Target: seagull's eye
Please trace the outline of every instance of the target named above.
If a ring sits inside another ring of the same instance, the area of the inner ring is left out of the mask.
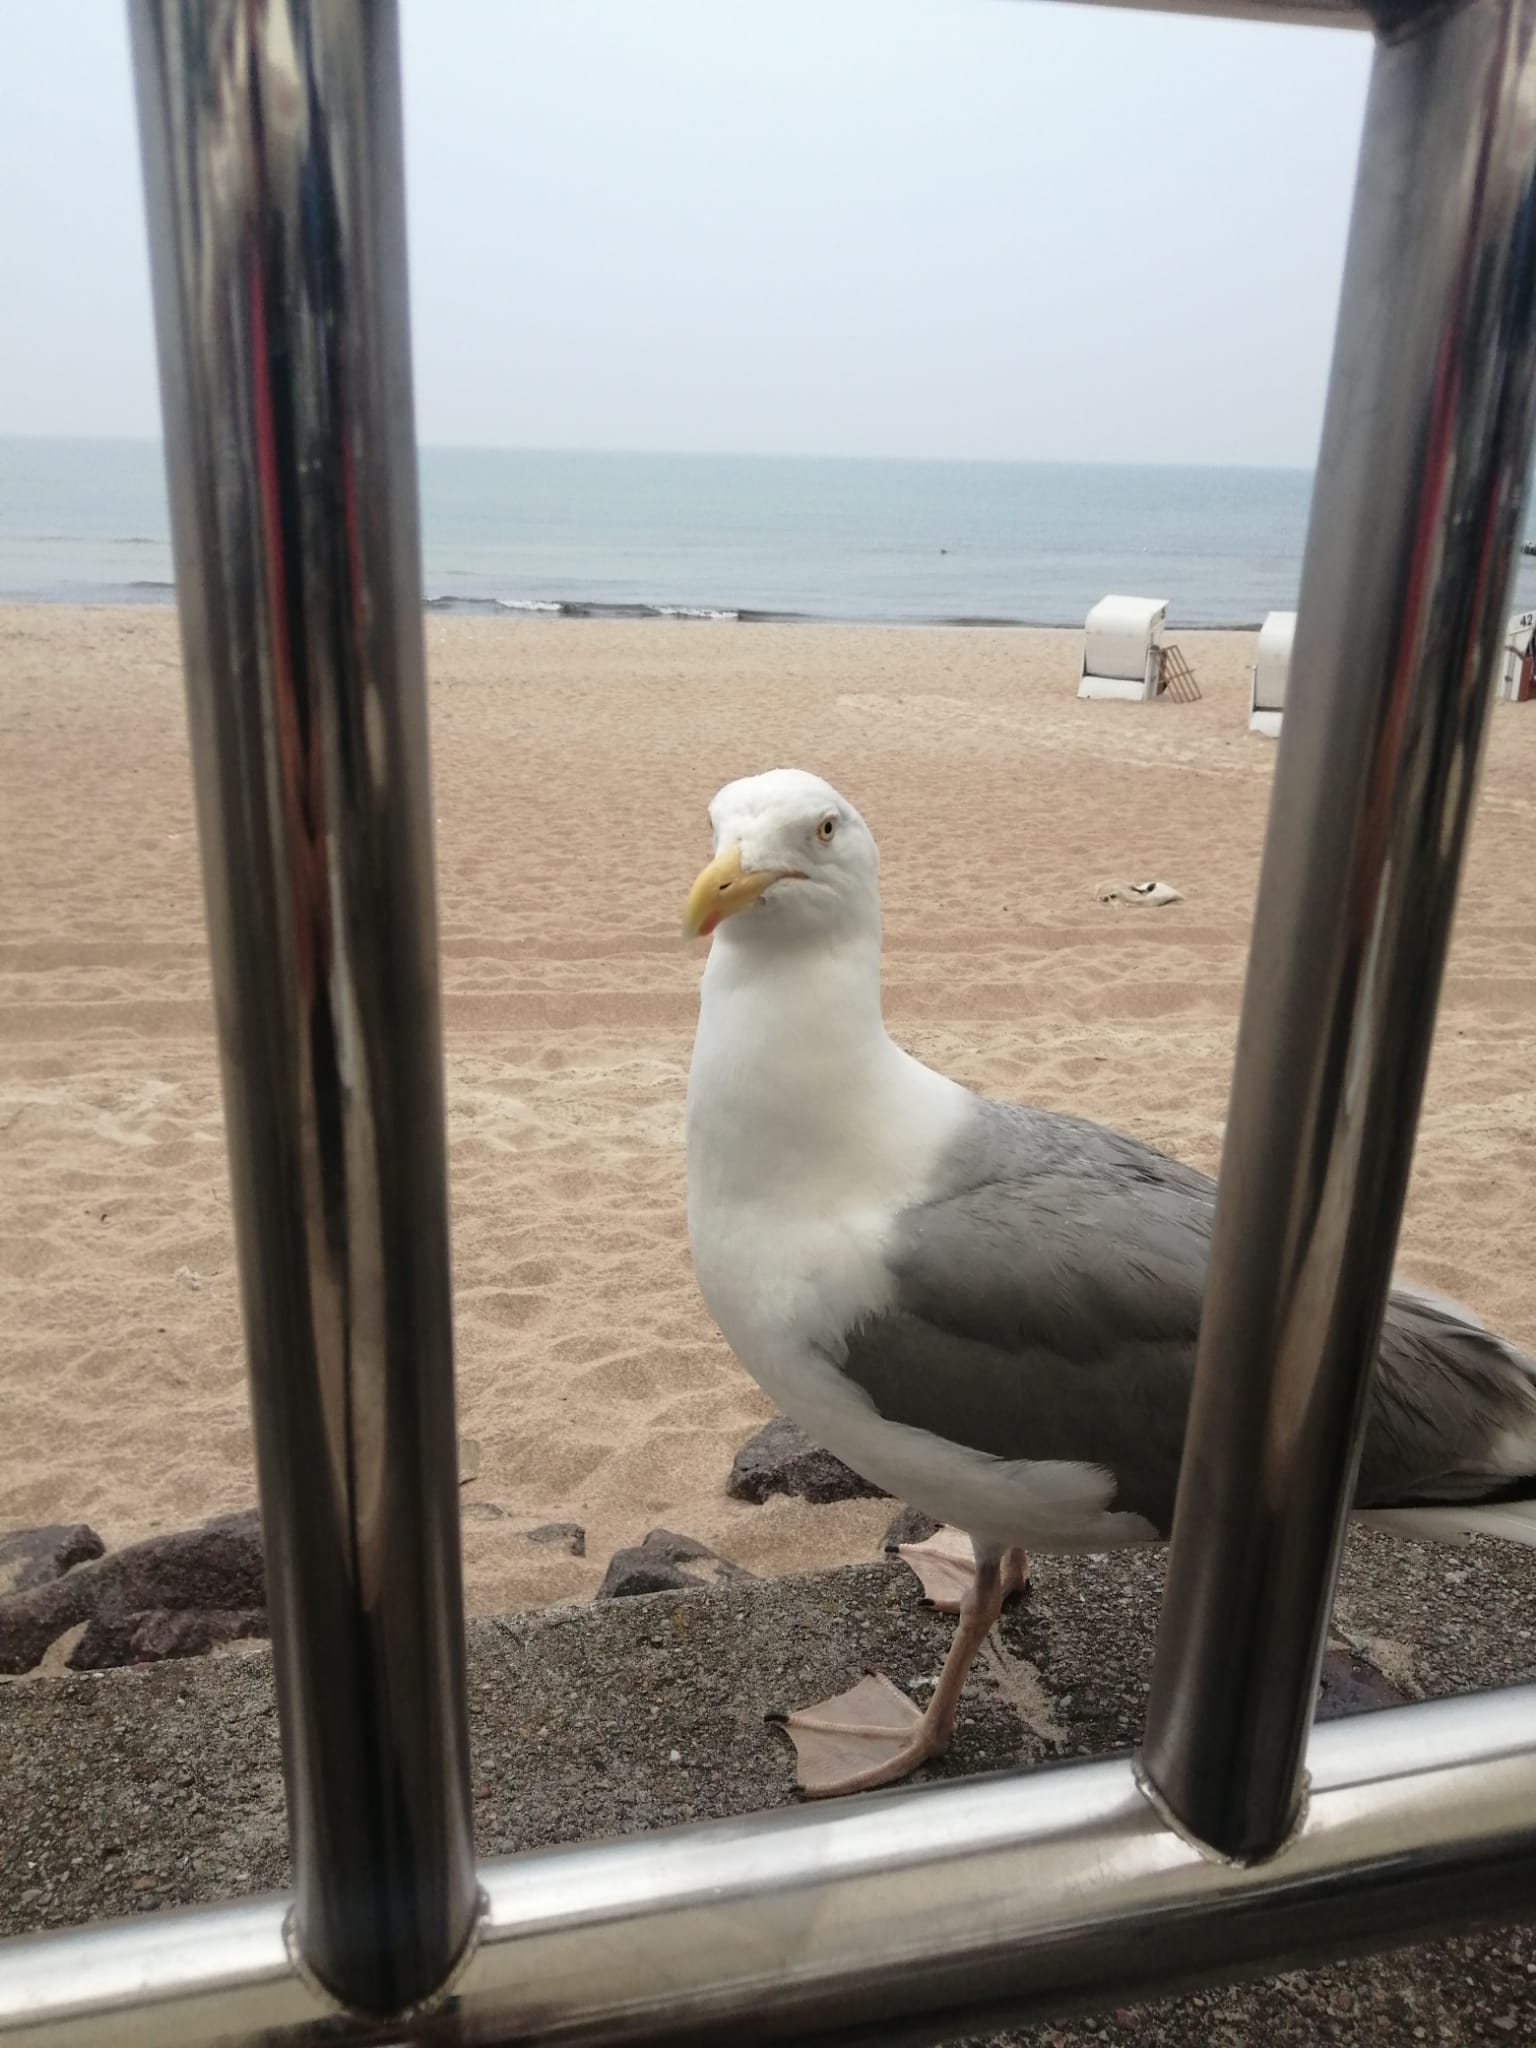
[[[834,836],[837,822],[835,816],[829,814],[821,819],[816,829],[818,839],[825,844],[831,842]]]

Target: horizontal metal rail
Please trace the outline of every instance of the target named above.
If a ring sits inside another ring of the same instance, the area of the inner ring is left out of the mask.
[[[1163,1823],[1126,1758],[1098,1759],[522,1856],[480,1866],[485,1909],[476,1944],[447,1992],[410,2027],[342,2017],[306,1979],[285,1941],[286,1900],[194,1909],[0,1945],[0,2041],[7,2048],[206,2048],[239,2041],[269,2048],[323,2048],[365,2042],[625,2044],[936,2041],[999,2019],[1052,2016],[1266,1969],[1282,1956],[1287,1967],[1536,1911],[1536,1686],[1384,1711],[1318,1727],[1310,1751],[1311,1795],[1304,1825],[1283,1857],[1245,1868],[1206,1858]]]
[[[1386,0],[1376,9],[1352,0],[1077,0],[1083,4],[1134,12],[1168,14],[1274,25],[1349,29],[1359,31],[1396,29],[1431,11],[1440,0]]]

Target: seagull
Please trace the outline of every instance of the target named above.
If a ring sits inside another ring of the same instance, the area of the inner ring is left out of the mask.
[[[984,1098],[917,1060],[890,1038],[881,1013],[878,848],[858,810],[818,776],[784,768],[728,783],[709,805],[714,852],[686,898],[685,936],[711,936],[687,1093],[687,1205],[691,1255],[702,1298],[736,1358],[786,1415],[860,1474],[942,1524],[923,1580],[959,1618],[951,1649],[926,1711],[880,1674],[786,1719],[806,1795],[849,1793],[899,1780],[948,1747],[968,1669],[1010,1594],[1024,1586],[1027,1552],[1097,1552],[1166,1540],[1173,1515],[1211,1236],[1215,1182],[1131,1137],[1071,1115]],[[1355,1510],[1396,1535],[1461,1542],[1481,1532],[1536,1546],[1536,1363],[1454,1303],[1397,1286],[1386,1311]]]

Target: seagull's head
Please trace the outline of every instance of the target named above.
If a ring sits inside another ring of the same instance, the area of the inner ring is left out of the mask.
[[[779,769],[729,783],[716,794],[708,809],[715,856],[692,884],[683,921],[686,938],[702,938],[729,920],[732,943],[831,943],[845,937],[878,934],[878,855],[874,839],[857,810],[826,781],[800,770]]]

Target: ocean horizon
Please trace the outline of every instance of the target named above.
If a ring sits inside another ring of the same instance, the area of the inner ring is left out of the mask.
[[[419,453],[425,601],[430,609],[483,614],[1080,627],[1090,605],[1111,591],[1168,599],[1170,628],[1256,628],[1268,611],[1295,606],[1313,474],[1306,470],[814,457],[606,453],[423,446]],[[161,444],[150,440],[74,440],[0,437],[0,600],[51,603],[171,602],[174,593]],[[1511,607],[1536,607],[1536,560],[1519,559]]]

